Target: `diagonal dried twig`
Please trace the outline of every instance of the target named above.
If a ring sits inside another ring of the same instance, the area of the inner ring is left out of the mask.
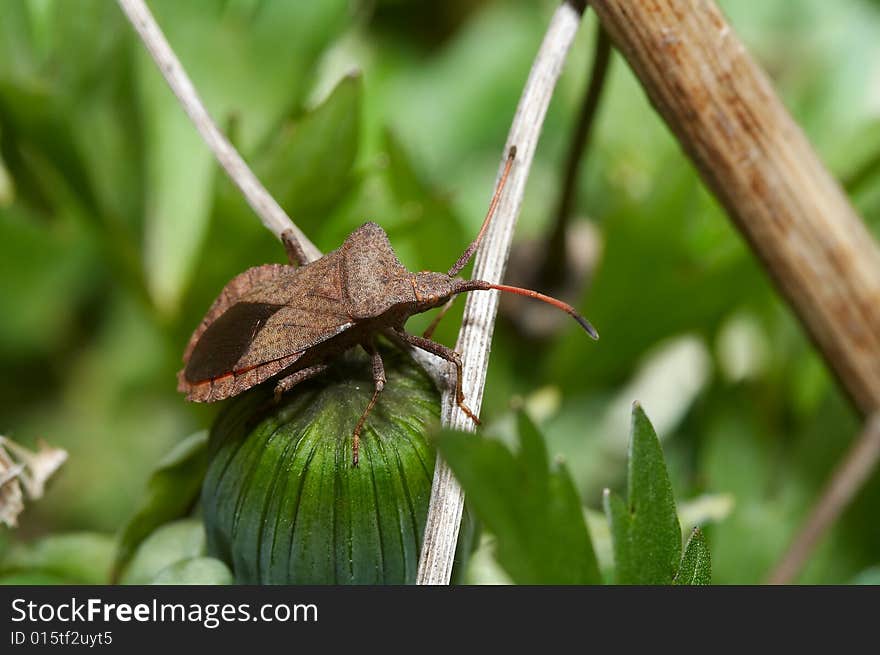
[[[570,143],[564,166],[562,188],[554,216],[554,222],[546,242],[546,250],[537,277],[539,283],[537,288],[555,288],[563,282],[568,264],[569,252],[567,238],[574,213],[582,168],[591,140],[610,67],[612,51],[610,39],[601,24],[597,24],[593,63],[581,108]]]
[[[553,16],[526,83],[508,136],[498,173],[500,177],[510,146],[517,146],[517,158],[495,216],[476,254],[473,277],[495,283],[501,282],[505,270],[528,175],[547,109],[567,54],[581,21],[585,3],[568,1],[562,3]],[[449,584],[464,501],[463,492],[445,462],[438,457],[435,469],[432,493],[417,577],[417,584]],[[481,405],[498,302],[498,292],[469,294],[466,302],[462,326],[455,349],[461,354],[464,364],[463,389],[471,409],[478,413]],[[442,419],[445,426],[473,432],[473,424],[455,403],[453,394],[448,390],[443,397]]]
[[[791,584],[797,577],[828,530],[846,509],[869,478],[880,460],[880,413],[876,413],[868,422],[835,470],[808,518],[775,568],[767,578],[768,584]]]
[[[239,188],[249,204],[265,226],[279,238],[284,231],[292,230],[308,260],[312,261],[321,257],[320,251],[292,221],[260,182],[243,159],[217,127],[206,109],[195,88],[143,0],[118,0],[119,5],[143,41],[163,76],[202,137],[230,178]]]

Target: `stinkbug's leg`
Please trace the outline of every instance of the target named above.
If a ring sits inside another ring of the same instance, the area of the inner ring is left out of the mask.
[[[324,372],[329,368],[329,364],[317,364],[299,370],[279,380],[276,384],[274,391],[274,399],[276,403],[280,401],[283,394],[287,392],[295,386]]]
[[[383,361],[380,354],[376,348],[374,342],[371,340],[363,345],[364,349],[371,355],[372,369],[372,376],[374,383],[374,392],[367,406],[355,427],[353,434],[353,460],[352,465],[357,467],[359,459],[359,446],[360,434],[367,418],[376,404],[379,395],[384,388],[386,378]]]
[[[426,338],[415,336],[400,329],[395,331],[403,340],[412,345],[435,355],[443,359],[452,363],[456,369],[455,394],[457,404],[461,409],[475,424],[479,425],[481,420],[468,408],[464,401],[464,396],[462,386],[463,368],[460,356],[457,352],[443,345]]]
[[[301,245],[295,236],[292,230],[287,230],[282,233],[281,238],[291,265],[297,266],[301,266],[305,264],[307,260]]]

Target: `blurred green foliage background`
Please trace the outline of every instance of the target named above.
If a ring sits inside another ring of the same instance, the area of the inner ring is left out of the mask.
[[[104,0],[5,0],[0,8],[0,430],[27,445],[40,436],[71,454],[43,500],[27,508],[17,532],[0,536],[6,542],[73,530],[116,531],[141,495],[149,470],[172,445],[209,423],[217,407],[188,405],[174,387],[185,339],[226,281],[248,266],[285,259],[282,247],[266,231],[216,165],[115,4]],[[695,175],[622,60],[616,56],[579,186],[576,221],[590,226],[596,257],[577,305],[597,325],[603,340],[593,345],[572,324],[545,342],[523,337],[503,314],[495,337],[483,416],[501,432],[512,419],[511,398],[523,398],[549,440],[550,452],[566,458],[587,507],[599,508],[601,487],[621,485],[631,401],[639,398],[661,435],[677,499],[726,498],[733,508],[707,529],[716,583],[759,583],[782,552],[833,466],[859,428],[858,418],[747,247]],[[381,223],[409,269],[446,270],[482,220],[515,105],[555,3],[481,0],[435,3],[398,0],[208,0],[187,3],[151,0],[150,6],[213,115],[289,214],[325,252],[367,219]],[[847,184],[853,201],[876,235],[880,226],[880,176],[867,165],[880,150],[880,2],[865,0],[721,0],[721,5],[833,172]],[[596,18],[588,12],[554,99],[532,170],[517,235],[525,241],[547,234],[560,189],[561,167],[587,78]],[[800,581],[842,584],[880,561],[880,481],[875,477],[825,541]],[[462,303],[435,336],[453,345]],[[431,319],[414,317],[413,331]]]

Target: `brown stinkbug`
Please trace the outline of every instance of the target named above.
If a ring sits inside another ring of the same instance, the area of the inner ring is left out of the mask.
[[[595,339],[599,337],[591,324],[568,304],[531,290],[456,277],[473,255],[495,211],[517,151],[513,146],[479,234],[447,273],[427,272],[411,273],[400,263],[382,227],[370,221],[349,235],[341,247],[304,266],[302,251],[292,234],[286,233],[283,239],[291,265],[267,264],[246,270],[226,285],[192,336],[183,355],[184,367],[178,374],[178,388],[193,402],[212,402],[234,396],[274,377],[276,399],[294,386],[325,371],[335,356],[359,344],[371,357],[375,392],[353,430],[353,465],[357,465],[360,432],[385,383],[384,365],[375,343],[376,334],[385,333],[452,363],[456,369],[456,403],[474,422],[480,423],[465,403],[461,385],[462,363],[457,352],[428,338],[433,326],[421,337],[407,333],[403,326],[410,316],[441,306],[459,293],[493,289],[523,295],[547,302],[570,314]]]

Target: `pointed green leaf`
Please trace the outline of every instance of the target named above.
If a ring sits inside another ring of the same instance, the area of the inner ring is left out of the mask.
[[[711,585],[711,561],[709,549],[702,531],[698,528],[694,528],[686,546],[679,570],[673,583],[677,585]]]
[[[399,208],[400,216],[399,225],[390,225],[388,231],[389,236],[406,261],[414,259],[423,270],[446,270],[450,265],[450,252],[463,249],[468,242],[468,238],[442,189],[436,189],[419,173],[405,144],[398,139],[394,132],[386,130],[383,144],[388,158],[387,180],[393,197]],[[425,249],[418,244],[435,243],[437,247]],[[412,254],[405,252],[410,243],[414,244]]]
[[[168,315],[175,313],[184,287],[192,271],[208,225],[213,194],[214,164],[212,155],[146,52],[139,52],[138,58],[145,137],[147,146],[144,268],[150,293],[158,309]]]
[[[614,576],[617,581],[631,579],[636,576],[636,572],[629,570],[630,564],[634,558],[630,556],[631,544],[632,521],[624,500],[618,495],[605,488],[603,496],[603,506],[608,522],[614,562]]]
[[[203,2],[188,3],[175,0],[151,0],[150,8],[218,125],[225,125],[230,116],[237,116],[239,141],[244,157],[248,158],[287,114],[300,108],[314,82],[317,64],[323,52],[351,21],[350,0],[325,0],[321,2],[291,2],[287,0],[262,0],[248,3],[211,0]]]
[[[331,208],[339,202],[348,186],[359,145],[363,83],[360,74],[350,74],[341,80],[324,102],[306,114],[297,122],[284,128],[263,154],[257,167],[258,173],[268,189],[287,212],[301,224],[308,225],[325,219]]]
[[[160,462],[150,477],[146,494],[139,508],[123,527],[114,565],[114,579],[120,575],[142,541],[157,528],[163,524],[186,515],[197,501],[207,466],[207,432],[203,431],[192,435],[175,446]]]
[[[601,571],[610,575],[614,570],[614,559],[612,533],[612,525],[609,518],[615,510],[619,513],[613,515],[620,525],[618,517],[626,515],[626,505],[619,496],[613,497],[620,507],[611,507],[612,493],[606,489],[603,499],[604,503],[604,511],[587,509],[585,514]],[[733,497],[729,494],[705,494],[698,497],[678,503],[679,519],[682,526],[691,526],[720,523],[730,514],[734,505]],[[628,522],[622,524],[627,527]]]
[[[629,451],[627,497],[624,508],[614,497],[606,500],[606,512],[612,527],[613,547],[615,558],[615,579],[620,584],[670,584],[678,570],[681,556],[681,532],[671,487],[660,443],[649,420],[640,406],[636,403],[633,408],[631,441]]]
[[[450,431],[443,432],[438,440],[438,447],[467,493],[469,502],[487,529],[496,536],[498,561],[515,582],[523,584],[599,584],[598,568],[578,495],[566,467],[560,463],[549,468],[543,436],[523,413],[518,421],[520,449],[515,455],[498,441]]]
[[[519,457],[524,464],[528,480],[533,484],[540,488],[545,482],[549,465],[547,449],[543,436],[529,417],[525,412],[520,412],[517,417],[517,428],[519,440]]]

